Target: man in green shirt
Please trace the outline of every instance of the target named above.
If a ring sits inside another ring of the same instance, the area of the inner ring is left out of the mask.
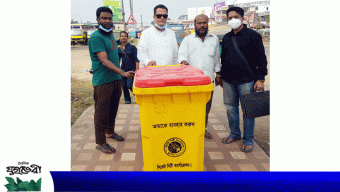
[[[115,153],[115,149],[106,142],[106,137],[115,139],[119,141],[124,141],[123,137],[117,134],[114,130],[116,117],[119,105],[119,101],[121,96],[121,77],[133,78],[134,74],[134,71],[125,72],[120,69],[120,65],[117,44],[112,33],[113,22],[112,21],[112,10],[106,7],[99,7],[96,12],[97,20],[100,28],[92,34],[89,40],[89,50],[92,63],[93,74],[92,83],[94,87],[95,112],[94,116],[95,134],[96,142],[97,146],[95,147],[105,153]]]

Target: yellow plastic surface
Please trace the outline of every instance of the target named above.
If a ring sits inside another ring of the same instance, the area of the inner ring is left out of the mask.
[[[215,85],[211,84],[210,85],[194,86],[180,86],[152,88],[141,88],[133,87],[133,92],[140,111],[140,115],[144,169],[146,171],[203,171],[204,157],[204,146],[205,118],[206,104],[209,100]]]
[[[83,38],[83,36],[71,36],[72,40],[74,38]]]

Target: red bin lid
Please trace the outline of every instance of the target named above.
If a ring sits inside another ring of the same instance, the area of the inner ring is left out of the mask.
[[[138,70],[135,76],[135,87],[142,88],[166,87],[171,86],[190,86],[207,85],[211,84],[210,77],[206,75],[199,69],[189,65],[173,65],[175,66],[168,65],[170,66],[149,67],[145,67]]]

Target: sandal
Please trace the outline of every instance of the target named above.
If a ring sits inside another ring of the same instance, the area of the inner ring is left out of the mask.
[[[96,150],[97,149],[105,153],[109,153],[112,154],[116,152],[116,151],[113,147],[108,144],[105,144],[105,145],[98,147],[100,146],[96,146]]]
[[[213,135],[207,130],[205,130],[205,137],[209,139],[213,139]]]
[[[115,133],[111,136],[107,138],[111,138],[116,140],[119,141],[124,141],[124,138],[116,133]]]
[[[222,141],[222,142],[226,144],[230,144],[236,141],[240,140],[240,138],[236,138],[233,136],[229,135],[227,138],[223,138]],[[230,138],[231,140],[228,142],[228,141]]]
[[[253,150],[253,145],[247,145],[243,144],[241,150],[241,151],[246,153],[254,151]],[[246,145],[247,146],[252,146],[251,149],[247,150],[245,150]]]

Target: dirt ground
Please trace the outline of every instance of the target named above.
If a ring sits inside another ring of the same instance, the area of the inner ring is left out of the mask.
[[[83,80],[87,80],[91,81],[92,79],[92,75],[89,73],[83,71],[91,69],[91,62],[88,46],[78,45],[74,45],[76,46],[71,46],[71,76],[75,78]]]
[[[80,45],[71,46],[71,76],[78,79],[90,81],[92,80],[92,75],[89,73],[83,71],[91,69],[91,61],[88,49],[88,46]],[[256,124],[254,132],[254,139],[257,144],[261,147],[268,156],[270,156],[270,131],[269,124],[270,116],[261,117],[256,119]],[[268,61],[268,74],[266,77],[265,86],[265,90],[270,90],[270,42],[263,42],[266,49],[266,53]]]

